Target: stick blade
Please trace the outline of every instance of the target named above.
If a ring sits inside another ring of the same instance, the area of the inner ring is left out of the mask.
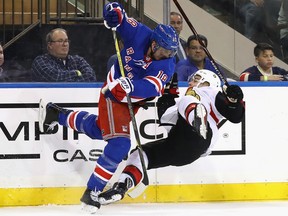
[[[146,189],[148,185],[146,185],[141,181],[137,186],[130,191],[128,192],[128,196],[134,199],[135,198],[141,195]]]
[[[128,196],[132,198],[135,198],[141,195],[146,189],[149,184],[149,180],[147,172],[147,171],[146,169],[143,173],[143,179],[138,183],[139,184],[134,187],[136,188],[134,188],[128,192]]]

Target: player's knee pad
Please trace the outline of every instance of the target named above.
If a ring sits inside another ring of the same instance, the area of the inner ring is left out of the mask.
[[[118,138],[113,138],[108,140],[108,144],[106,145],[104,150],[104,154],[115,161],[116,161],[119,163],[127,156],[131,146],[131,140],[125,137],[116,137]]]

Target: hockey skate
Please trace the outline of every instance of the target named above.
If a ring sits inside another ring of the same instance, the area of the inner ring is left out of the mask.
[[[39,107],[39,130],[43,133],[51,133],[58,121],[58,116],[60,112],[68,112],[68,110],[66,110],[60,107],[55,104],[51,103],[51,102],[47,104],[41,99],[40,98]]]
[[[200,135],[205,139],[207,138],[207,112],[205,107],[201,104],[197,104],[195,109],[194,112],[194,121],[192,123],[196,130],[199,134]]]
[[[110,189],[100,194],[99,193],[98,200],[101,204],[102,205],[108,205],[108,204],[116,202],[121,200],[124,198],[125,194],[129,188],[128,184],[129,185],[130,183],[128,182],[132,180],[129,179],[126,179],[124,183],[122,182],[118,182],[114,183],[113,187]]]
[[[101,207],[101,205],[98,200],[98,196],[99,192],[95,192],[87,188],[84,193],[80,200],[82,204],[82,210],[90,213],[93,214]]]

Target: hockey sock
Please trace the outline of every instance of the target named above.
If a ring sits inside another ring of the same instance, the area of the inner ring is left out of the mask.
[[[88,188],[91,190],[98,191],[102,191],[116,170],[119,164],[127,155],[130,149],[131,144],[130,139],[122,137],[118,137],[120,138],[116,138],[110,139],[109,138],[108,143],[105,147],[104,152],[99,158],[96,165],[94,172],[91,176],[87,184]]]
[[[59,124],[70,128],[79,132],[85,133],[88,136],[93,139],[103,139],[102,136],[101,131],[97,125],[96,122],[97,116],[84,111],[72,111],[74,112],[64,113],[60,113],[59,116]]]
[[[119,178],[119,182],[125,182],[126,178],[132,179],[131,180],[133,184],[128,188],[131,188],[138,184],[141,181],[142,177],[142,173],[137,167],[132,165],[128,165],[128,167],[127,165],[121,174]]]
[[[142,180],[143,174],[142,167],[138,151],[139,150],[136,149],[132,150],[130,155],[126,163],[126,167],[124,169],[119,178],[119,182],[125,182],[126,177],[127,178],[130,178],[135,186]],[[144,150],[143,152],[143,156],[145,163],[146,168],[148,165],[148,159],[146,154]]]

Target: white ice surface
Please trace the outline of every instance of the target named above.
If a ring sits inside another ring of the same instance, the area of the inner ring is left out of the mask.
[[[260,216],[266,215],[273,216],[288,216],[288,201],[265,201],[261,202],[220,202],[198,203],[183,203],[139,204],[124,204],[120,203],[103,206],[93,215],[110,216],[193,216],[249,216],[247,215]],[[4,207],[0,208],[0,216],[49,216],[71,216],[92,215],[85,212],[83,212],[80,205],[47,205],[49,206],[15,207]]]

